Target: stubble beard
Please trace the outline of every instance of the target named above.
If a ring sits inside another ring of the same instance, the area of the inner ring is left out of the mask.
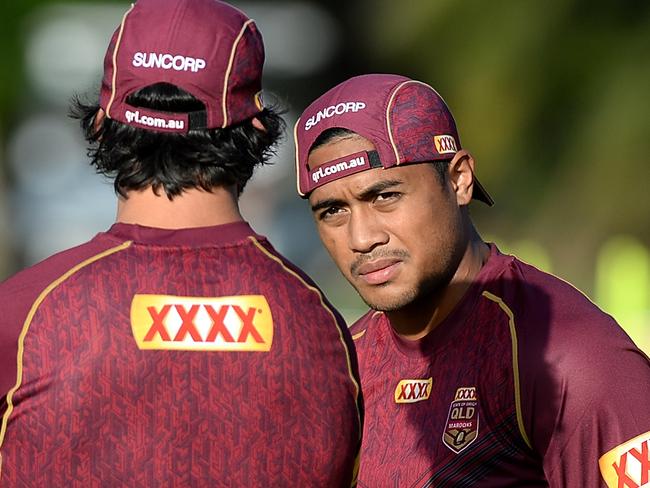
[[[384,312],[391,312],[403,310],[417,306],[422,300],[430,300],[437,296],[439,296],[448,285],[454,273],[448,269],[443,272],[431,275],[419,283],[395,294],[391,295],[389,291],[383,297],[374,299],[366,295],[356,287],[356,289],[363,301],[373,310]],[[388,288],[392,285],[388,283],[386,284],[377,286],[376,288]]]
[[[381,297],[374,298],[356,286],[354,287],[364,302],[373,310],[384,312],[406,311],[410,309],[417,310],[423,302],[437,301],[451,281],[458,267],[463,255],[463,246],[450,244],[443,254],[442,262],[437,270],[432,270],[419,281],[405,289],[391,294],[389,288],[395,285],[389,282],[372,288],[378,289],[387,288]]]

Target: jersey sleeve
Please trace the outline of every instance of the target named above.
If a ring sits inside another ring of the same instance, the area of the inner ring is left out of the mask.
[[[16,382],[16,377],[18,341],[21,330],[31,304],[34,300],[35,293],[28,284],[21,280],[19,275],[0,284],[0,301],[3,305],[3,311],[0,317],[0,419],[7,406],[6,395]]]
[[[7,393],[17,383],[17,359],[19,344],[19,339],[25,322],[41,293],[58,278],[77,264],[92,255],[102,251],[112,243],[96,237],[94,240],[71,249],[58,253],[35,265],[23,270],[0,283],[0,302],[2,306],[2,312],[0,316],[0,418],[5,414]]]
[[[648,453],[650,438],[650,365],[646,356],[636,348],[615,323],[611,322],[607,325],[612,331],[606,340],[592,339],[576,345],[575,350],[564,357],[557,367],[557,376],[552,386],[556,391],[553,397],[557,406],[556,416],[548,447],[544,456],[544,469],[551,486],[602,486],[604,481],[608,487],[638,487],[647,484],[650,473],[650,460]]]
[[[593,487],[638,488],[648,483],[650,474],[650,362],[612,318],[601,311],[585,297],[566,283],[561,283],[556,291],[544,286],[530,288],[518,299],[528,309],[521,314],[528,319],[520,330],[520,350],[522,387],[522,407],[525,429],[529,434],[532,447],[541,459],[545,475],[551,487]]]

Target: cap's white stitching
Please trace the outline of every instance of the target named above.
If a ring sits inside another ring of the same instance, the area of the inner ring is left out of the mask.
[[[223,94],[222,101],[223,119],[222,128],[227,127],[228,120],[227,109],[227,94],[229,78],[232,68],[234,61],[235,54],[238,44],[243,36],[244,33],[248,26],[254,22],[252,19],[248,19],[243,25],[239,33],[234,42],[232,47],[229,61],[224,80]]]
[[[126,19],[127,15],[134,9],[134,4],[131,4],[131,7],[127,10],[123,16],[122,21],[120,25],[120,29],[116,43],[113,53],[112,61],[113,65],[113,69],[111,85],[111,96],[107,105],[106,110],[106,116],[110,119],[110,109],[113,103],[116,93],[117,60],[117,56],[118,50],[120,45]]]

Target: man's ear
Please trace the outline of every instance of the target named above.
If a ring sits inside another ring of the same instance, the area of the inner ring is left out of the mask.
[[[453,191],[455,193],[458,205],[461,206],[469,204],[472,198],[474,179],[474,167],[475,163],[473,157],[465,150],[459,150],[449,164],[448,173]]]
[[[257,117],[253,117],[252,120],[252,125],[257,129],[263,132],[267,132],[267,129]]]
[[[101,108],[100,107],[95,115],[93,122],[93,129],[95,133],[99,132],[104,121],[106,116],[105,111]]]

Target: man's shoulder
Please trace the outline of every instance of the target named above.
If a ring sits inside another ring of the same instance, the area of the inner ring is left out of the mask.
[[[582,292],[562,278],[540,270],[514,257],[496,278],[485,283],[483,292],[484,304],[479,310],[488,315],[500,314],[505,322],[510,324],[511,332],[519,350],[520,366],[525,370],[536,370],[546,364],[553,364],[555,369],[560,375],[563,371],[569,374],[576,368],[592,365],[594,357],[598,357],[602,365],[613,363],[624,350],[636,350],[635,345],[612,316],[603,311]]]
[[[298,290],[322,293],[320,289],[313,279],[301,268],[281,253],[275,249],[273,245],[266,237],[257,235],[253,240],[248,242],[251,246],[254,252],[248,255],[257,269],[251,274],[251,278],[262,281],[268,284],[270,288],[277,288],[281,284],[285,286],[288,285]],[[234,261],[232,266],[241,267],[241,261]]]
[[[588,425],[590,432],[597,432],[601,439],[596,442],[584,436],[586,443],[605,442],[609,447],[598,446],[595,451],[602,452],[621,440],[647,430],[647,415],[644,409],[630,406],[647,404],[650,375],[650,362],[612,317],[603,311],[582,292],[566,281],[515,258],[511,258],[495,279],[486,284],[483,296],[487,299],[481,309],[490,319],[498,314],[502,319],[497,325],[509,328],[513,355],[513,375],[519,386],[523,424],[537,450],[553,454],[564,450],[586,432],[582,427]],[[620,437],[607,438],[610,426],[619,430]]]
[[[649,364],[643,353],[639,350],[613,317],[602,310],[581,291],[565,280],[514,258],[509,266],[498,280],[486,286],[491,298],[499,301],[499,307],[508,311],[513,337],[518,347],[521,369],[535,374],[542,373],[551,365],[556,377],[572,377],[577,371],[586,376],[595,377],[607,375],[623,363],[635,364],[646,371]],[[593,384],[599,384],[594,378]]]
[[[107,254],[111,248],[120,249],[120,244],[106,239],[96,238],[91,241],[58,253],[49,257],[42,261],[19,272],[0,283],[0,301],[3,306],[0,326],[0,395],[7,391],[15,380],[16,355],[18,348],[19,336],[32,313],[41,305],[50,291],[54,289],[70,275],[83,268],[85,263],[91,263],[94,257],[98,259]]]
[[[497,278],[488,281],[485,285],[484,295],[488,294],[511,312],[517,328],[557,328],[557,333],[567,332],[573,329],[583,330],[604,327],[607,331],[615,321],[612,317],[599,308],[586,294],[564,279],[542,270],[515,257],[511,257]]]
[[[333,318],[340,328],[347,328],[345,321],[339,312],[329,301],[324,293],[311,277],[302,269],[275,249],[268,239],[259,235],[249,242],[250,246],[246,252],[246,259],[250,259],[248,272],[241,274],[240,279],[254,285],[256,289],[280,309],[285,316],[305,319],[309,317],[314,318],[313,314]],[[242,260],[233,261],[232,266],[238,269],[242,267]],[[254,249],[252,255],[250,249]]]
[[[71,272],[88,260],[102,255],[113,247],[119,247],[121,243],[99,238],[95,238],[89,241],[74,247],[61,251],[46,258],[39,262],[21,270],[0,283],[0,295],[4,299],[27,295],[37,295],[66,274]],[[14,303],[7,300],[8,305]]]

